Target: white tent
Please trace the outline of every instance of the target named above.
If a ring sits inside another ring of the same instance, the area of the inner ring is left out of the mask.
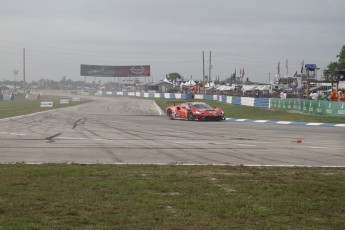
[[[188,87],[192,85],[191,84],[188,80],[188,82],[184,83],[184,86]]]
[[[242,88],[242,92],[252,91],[256,89],[257,85],[243,85]]]
[[[163,81],[164,82],[171,83],[166,77]]]
[[[235,88],[235,86],[224,86],[219,90],[221,91],[225,91],[234,90]]]
[[[244,92],[257,90],[261,91],[270,90],[270,85],[243,85],[242,87],[242,91]]]
[[[270,90],[270,85],[260,85],[256,87],[256,90],[265,91],[266,90]]]
[[[220,85],[216,87],[216,89],[221,91],[224,90],[226,90],[224,89],[228,86],[224,85]]]

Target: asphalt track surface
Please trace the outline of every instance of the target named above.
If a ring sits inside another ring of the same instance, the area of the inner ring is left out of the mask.
[[[320,167],[345,167],[345,127],[324,127],[234,122],[230,121],[210,122],[171,120],[163,114],[152,100],[122,97],[109,98],[105,97],[97,97],[94,102],[66,108],[18,117],[0,120],[0,163],[12,163],[21,162],[34,164],[47,163],[75,163],[92,164],[96,163],[115,164],[194,164],[262,166],[297,166]],[[302,139],[302,143],[296,143],[298,139]]]

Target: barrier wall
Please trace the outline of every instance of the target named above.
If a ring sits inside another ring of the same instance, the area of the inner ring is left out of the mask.
[[[272,98],[270,103],[270,107],[276,109],[287,110],[291,110],[300,112],[305,113],[317,115],[334,116],[336,116],[345,117],[345,103],[343,102],[336,102],[316,100],[294,99],[295,98],[288,99],[284,99]]]
[[[217,101],[230,104],[241,105],[252,106],[256,107],[269,108],[270,104],[270,99],[268,98],[262,98],[240,97],[235,96],[215,95],[209,95],[197,94],[193,95],[192,93],[177,94],[173,93],[164,93],[142,92],[128,92],[122,91],[124,92],[108,92],[104,93],[107,95],[128,96],[133,96],[149,98],[155,98],[178,99],[192,99],[194,96],[194,99],[209,100]]]

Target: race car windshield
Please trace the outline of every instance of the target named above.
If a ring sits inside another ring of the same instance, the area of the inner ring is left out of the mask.
[[[208,110],[212,110],[213,108],[207,104],[194,104],[193,103],[192,108],[203,109]]]

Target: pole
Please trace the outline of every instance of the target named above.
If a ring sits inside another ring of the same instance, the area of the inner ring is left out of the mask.
[[[203,61],[203,94],[206,94],[206,90],[205,85],[206,85],[205,78],[205,70],[204,55],[204,50],[202,53],[203,57],[202,55]]]
[[[212,65],[211,62],[211,50],[210,52],[210,56],[209,59],[210,57],[209,64],[209,77],[210,83],[212,81],[211,72]]]
[[[25,48],[23,48],[23,92],[25,97],[26,80],[25,77],[26,77],[25,74]]]

